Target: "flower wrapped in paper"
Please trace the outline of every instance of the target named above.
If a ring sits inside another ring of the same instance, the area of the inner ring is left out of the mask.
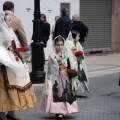
[[[18,50],[23,61],[24,62],[31,62],[31,57],[30,50],[29,52],[27,47],[21,47],[16,49]]]
[[[76,78],[74,77],[78,76],[78,71],[73,69],[69,69],[68,72],[69,77],[72,78]]]
[[[31,69],[31,64],[32,60],[30,52],[27,47],[21,47],[16,49],[19,51],[20,57],[21,57],[23,62],[25,63],[27,68],[30,73],[31,71],[32,67]]]
[[[68,72],[67,70],[69,78],[71,79],[72,87],[72,92],[74,95],[75,88],[74,84],[75,86],[75,82],[79,82],[78,79],[78,71],[73,69],[68,69]]]
[[[16,49],[20,52],[25,52],[29,49],[26,47],[21,47]]]

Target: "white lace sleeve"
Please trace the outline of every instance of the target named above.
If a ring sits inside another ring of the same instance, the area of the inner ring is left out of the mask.
[[[67,68],[67,60],[69,57],[69,56],[66,52],[62,51],[62,61]]]

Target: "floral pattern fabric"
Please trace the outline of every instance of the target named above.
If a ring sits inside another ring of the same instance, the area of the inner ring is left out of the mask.
[[[5,80],[2,73],[1,64],[0,66],[0,112],[4,112],[16,110],[22,110],[34,107],[35,106],[37,106],[37,100],[33,89],[32,86],[26,90],[24,91],[20,91],[13,89],[7,89],[6,87]]]

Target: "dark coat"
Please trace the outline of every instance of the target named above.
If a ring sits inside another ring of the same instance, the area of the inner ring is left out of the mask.
[[[83,42],[85,41],[85,39],[84,37],[87,37],[88,29],[89,28],[85,25],[84,24],[83,22],[79,21],[75,21],[73,22],[73,26],[72,30],[75,30],[79,32],[80,34],[80,40],[78,41]]]
[[[69,33],[72,29],[72,24],[71,20],[68,16],[64,15],[62,15],[57,21],[55,27],[53,37],[54,38],[59,35],[63,36],[62,37],[66,39],[67,38]]]
[[[42,40],[44,43],[46,48],[47,45],[47,42],[49,38],[50,34],[50,24],[48,23],[42,23],[42,27],[41,25],[42,31]]]

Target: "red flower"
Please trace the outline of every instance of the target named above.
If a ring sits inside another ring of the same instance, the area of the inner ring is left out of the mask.
[[[26,47],[20,47],[22,48],[18,48],[16,49],[20,52],[25,52],[29,49]]]
[[[78,75],[78,71],[73,69],[69,69],[68,71],[68,75],[72,77],[76,77]]]
[[[84,54],[83,53],[82,51],[77,51],[75,54],[76,57],[78,57]]]
[[[77,51],[75,54],[75,55],[78,59],[79,60],[83,60],[84,58],[84,56],[83,51]]]

